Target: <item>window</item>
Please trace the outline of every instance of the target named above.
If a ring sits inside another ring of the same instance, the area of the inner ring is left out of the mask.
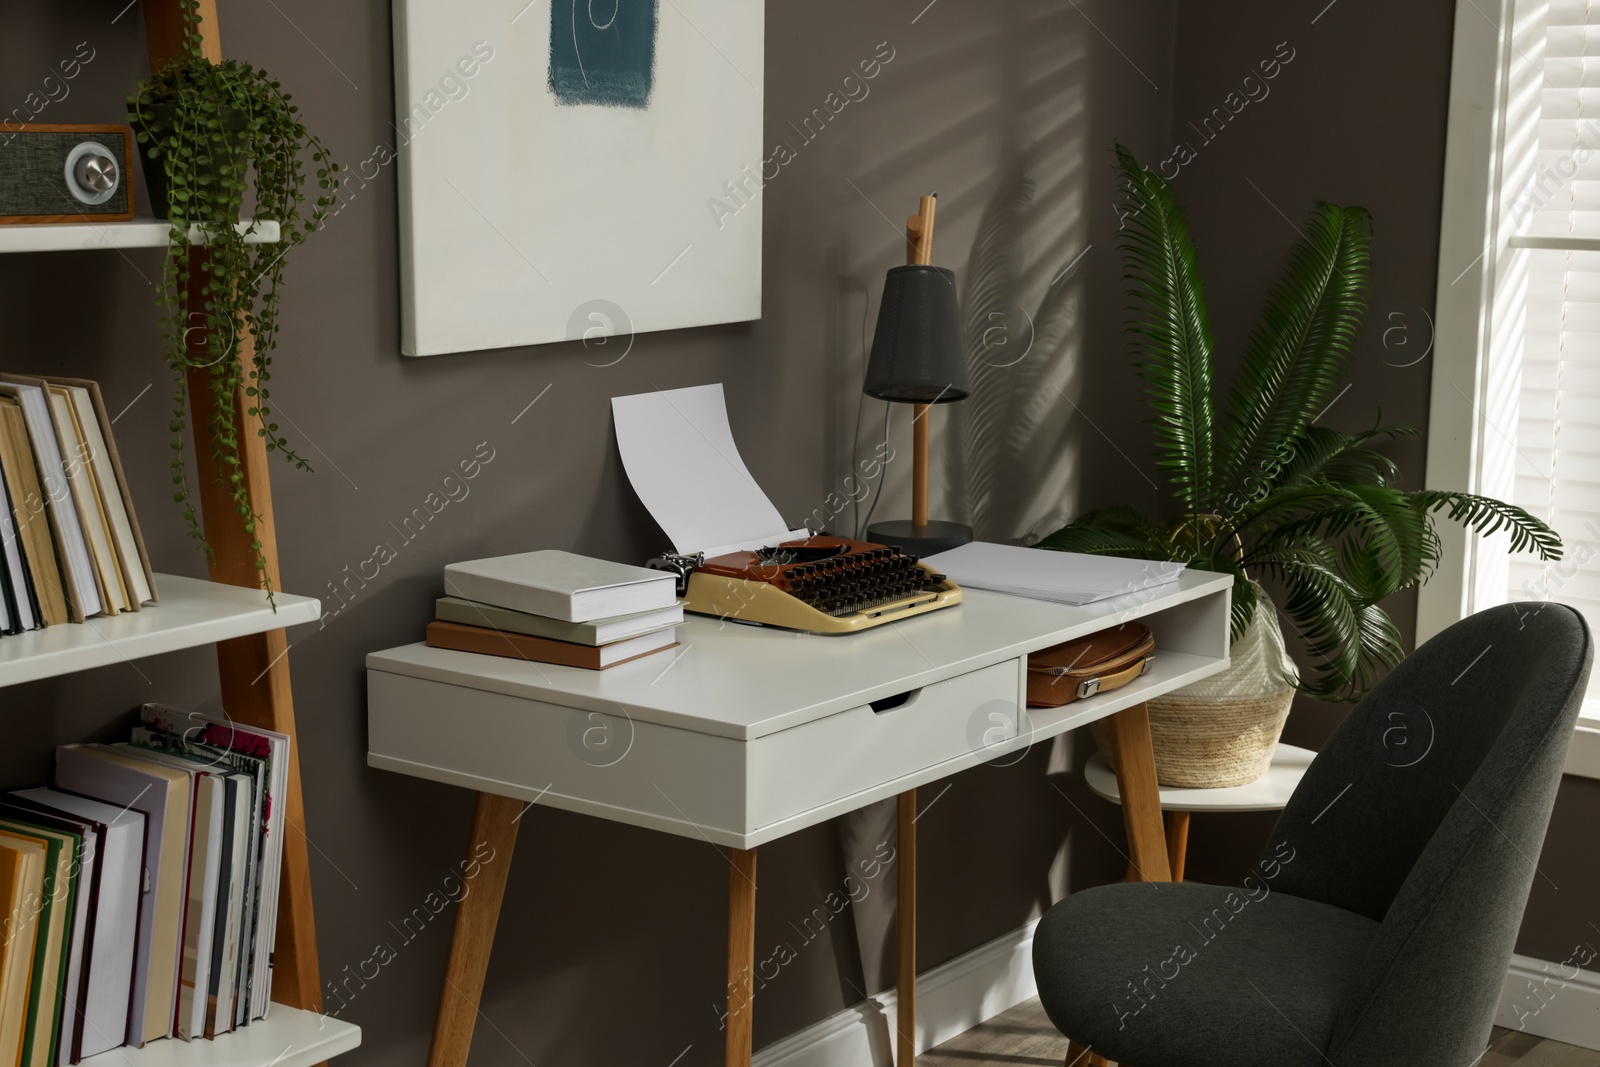
[[[1511,600],[1558,600],[1580,609],[1600,633],[1600,0],[1461,0],[1457,9],[1441,242],[1427,478],[1430,486],[1468,489],[1515,502],[1552,525],[1566,542],[1566,557],[1555,564],[1508,552],[1504,540],[1473,541],[1451,530],[1441,571],[1419,596],[1419,641],[1470,612]],[[1569,771],[1600,777],[1600,681],[1592,685]]]

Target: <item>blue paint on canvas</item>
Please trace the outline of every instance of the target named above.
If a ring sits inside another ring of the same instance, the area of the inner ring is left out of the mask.
[[[551,29],[548,86],[558,104],[589,105],[643,109],[648,106],[653,87],[657,30],[657,0],[551,0]]]

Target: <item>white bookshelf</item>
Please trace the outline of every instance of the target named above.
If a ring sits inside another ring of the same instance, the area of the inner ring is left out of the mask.
[[[167,221],[151,218],[136,218],[130,221],[89,221],[54,224],[0,224],[0,253],[7,253],[162,247],[169,245],[170,227]],[[237,229],[244,234],[247,245],[277,243],[281,235],[279,222],[270,220],[245,220],[237,224]],[[207,233],[203,227],[195,225],[190,228],[190,242],[197,244],[206,243]],[[254,232],[244,233],[253,226]]]
[[[92,618],[81,624],[65,623],[0,638],[0,687],[133,660],[314,621],[321,617],[318,599],[276,592],[276,612],[263,591],[160,573],[154,577],[160,601],[139,611]]]
[[[264,591],[176,576],[155,575],[159,601],[143,610],[0,637],[0,688],[235,639],[248,647],[248,655],[221,656],[218,666],[222,692],[246,707],[250,722],[283,732],[298,746],[287,665],[271,634],[320,617],[318,600],[279,592],[270,603]],[[212,1041],[159,1040],[138,1049],[122,1047],[92,1058],[97,1067],[313,1067],[361,1045],[359,1026],[277,1002],[267,1018]],[[167,248],[173,243],[170,223],[149,216],[123,221],[82,220],[62,223],[0,225],[0,254]],[[301,989],[302,1003],[320,1003],[310,881],[303,851],[288,850],[281,874],[283,907],[275,951],[277,967]],[[208,56],[222,52],[215,5],[192,5],[182,0],[146,0],[142,7],[152,71],[180,54],[189,33],[198,33]],[[223,538],[211,527],[237,528],[240,524],[227,489],[210,483],[196,493],[207,531],[217,546],[217,565],[227,569],[260,564],[249,538]],[[261,531],[256,549],[270,557],[276,551],[266,452],[240,447],[239,471],[264,493],[252,502]],[[283,236],[280,221],[246,218],[234,224],[248,245],[279,244]],[[201,399],[191,398],[189,422],[197,452],[215,445]],[[292,822],[304,822],[298,760],[290,760],[285,815]],[[178,241],[202,246],[222,231],[222,222],[192,226]],[[258,685],[257,664],[272,655],[273,685]]]
[[[323,1015],[274,1003],[267,1017],[212,1040],[185,1041],[169,1038],[148,1042],[140,1049],[124,1046],[81,1061],[98,1067],[310,1067],[360,1046],[361,1032],[358,1026]]]

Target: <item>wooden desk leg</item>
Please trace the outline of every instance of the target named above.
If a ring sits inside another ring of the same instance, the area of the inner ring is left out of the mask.
[[[516,799],[479,792],[468,849],[468,871],[476,864],[478,873],[465,883],[469,889],[459,902],[428,1067],[463,1067],[467,1060],[517,834],[523,803]]]
[[[1063,1067],[1116,1067],[1109,1061],[1085,1047],[1069,1040],[1068,1048]]]
[[[1115,751],[1115,764],[1131,862],[1143,881],[1171,881],[1171,877],[1153,754],[1152,739],[1146,705],[1141,702],[1110,716],[1112,745]]]
[[[752,1055],[753,1014],[753,972],[755,949],[756,850],[731,849],[730,880],[725,1067],[749,1067]]]
[[[1186,859],[1187,843],[1190,820],[1190,812],[1175,810],[1167,813],[1166,824],[1166,831],[1170,873],[1173,881],[1183,882]]]
[[[897,993],[897,1022],[896,1061],[899,1067],[915,1067],[916,963],[916,790],[912,789],[898,795],[897,892],[897,922],[899,955]]]

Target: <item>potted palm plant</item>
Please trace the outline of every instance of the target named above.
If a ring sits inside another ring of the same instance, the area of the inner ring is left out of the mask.
[[[1050,549],[1177,561],[1234,577],[1232,604],[1233,663],[1227,671],[1150,704],[1159,776],[1164,784],[1202,787],[1241,784],[1264,773],[1296,690],[1323,700],[1354,700],[1399,660],[1403,652],[1397,628],[1381,604],[1387,597],[1424,582],[1441,556],[1435,525],[1441,514],[1481,535],[1508,532],[1511,551],[1532,551],[1547,561],[1561,558],[1561,542],[1553,530],[1518,506],[1455,490],[1404,490],[1396,464],[1379,449],[1385,441],[1417,433],[1413,427],[1379,425],[1352,434],[1317,424],[1330,403],[1366,312],[1371,248],[1370,219],[1364,208],[1316,204],[1248,343],[1224,404],[1215,393],[1211,334],[1197,260],[1182,213],[1168,184],[1119,144],[1116,150],[1122,190],[1122,242],[1133,299],[1129,324],[1154,428],[1156,455],[1171,487],[1173,510],[1158,518],[1121,506],[1087,513],[1039,542]],[[1299,678],[1284,649],[1280,615],[1303,644],[1310,668]],[[1276,602],[1258,582],[1274,586]]]

